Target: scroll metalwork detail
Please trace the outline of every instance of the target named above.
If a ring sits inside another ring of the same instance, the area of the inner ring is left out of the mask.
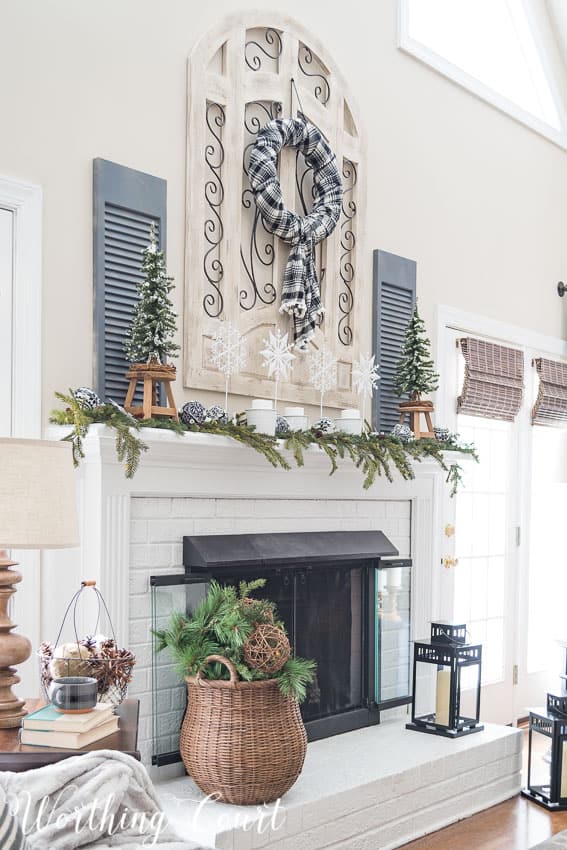
[[[247,40],[245,46],[244,56],[246,64],[252,71],[260,71],[263,63],[262,54],[269,60],[277,61],[282,52],[283,46],[281,35],[278,31],[272,28],[266,28],[262,33],[264,43],[254,38]]]
[[[351,160],[344,158],[343,163],[342,174],[344,179],[343,184],[344,190],[343,197],[340,236],[340,252],[339,272],[341,283],[341,290],[338,297],[339,318],[338,323],[338,337],[341,343],[346,346],[351,345],[353,340],[353,333],[351,319],[354,302],[353,284],[355,276],[354,257],[356,242],[355,228],[353,222],[357,213],[357,206],[353,196],[358,177],[356,166]]]
[[[246,104],[244,116],[244,128],[249,140],[244,148],[243,159],[243,186],[241,198],[242,207],[248,214],[243,216],[243,231],[240,250],[241,261],[245,277],[245,284],[239,294],[239,303],[241,308],[247,311],[252,309],[259,303],[266,305],[273,304],[276,299],[276,289],[272,281],[271,276],[275,255],[273,234],[266,228],[254,201],[254,196],[249,184],[248,169],[250,152],[255,142],[257,134],[266,123],[281,114],[282,106],[279,102],[263,101],[253,101]],[[262,283],[259,277],[269,273],[270,279]],[[248,235],[246,221],[251,222]]]
[[[298,54],[298,66],[302,74],[306,77],[313,78],[313,93],[316,99],[325,106],[328,102],[331,94],[331,89],[330,84],[326,76],[322,73],[323,69],[320,62],[307,45],[300,43]]]
[[[203,299],[203,307],[206,314],[213,319],[219,317],[223,311],[224,301],[221,285],[224,275],[224,268],[221,258],[221,245],[224,235],[221,209],[225,192],[222,180],[222,168],[225,158],[225,151],[222,139],[222,130],[226,121],[225,109],[217,102],[207,102],[205,117],[208,139],[204,151],[204,160],[208,170],[204,190],[207,211],[204,223],[205,251],[203,259],[203,269],[209,288]]]

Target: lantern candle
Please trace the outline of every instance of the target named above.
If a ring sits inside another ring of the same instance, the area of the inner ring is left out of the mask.
[[[435,717],[436,715],[436,722],[445,726],[449,725],[450,686],[451,678],[451,671],[448,669],[438,669],[437,676],[436,701]]]

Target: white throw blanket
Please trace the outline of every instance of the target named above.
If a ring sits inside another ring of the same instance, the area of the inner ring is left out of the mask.
[[[98,849],[119,847],[123,850],[139,850],[146,847],[157,847],[161,850],[193,850],[197,846],[177,839],[168,827],[146,769],[133,758],[117,751],[99,750],[63,760],[55,764],[21,773],[0,772],[0,796],[7,799],[16,813],[26,837],[30,850],[73,850],[85,847]]]

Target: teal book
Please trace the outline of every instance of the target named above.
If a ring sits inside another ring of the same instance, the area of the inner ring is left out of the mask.
[[[92,711],[82,714],[66,714],[62,713],[49,704],[31,713],[23,718],[22,729],[38,731],[51,731],[81,733],[86,732],[111,719],[113,715],[113,706],[108,703],[97,703]]]

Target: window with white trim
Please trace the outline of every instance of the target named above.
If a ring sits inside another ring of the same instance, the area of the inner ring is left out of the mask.
[[[544,37],[538,30],[529,2],[521,0],[401,0],[400,46],[434,68],[520,120],[543,132],[547,128],[551,133],[563,135],[566,128],[563,108],[557,95]]]

